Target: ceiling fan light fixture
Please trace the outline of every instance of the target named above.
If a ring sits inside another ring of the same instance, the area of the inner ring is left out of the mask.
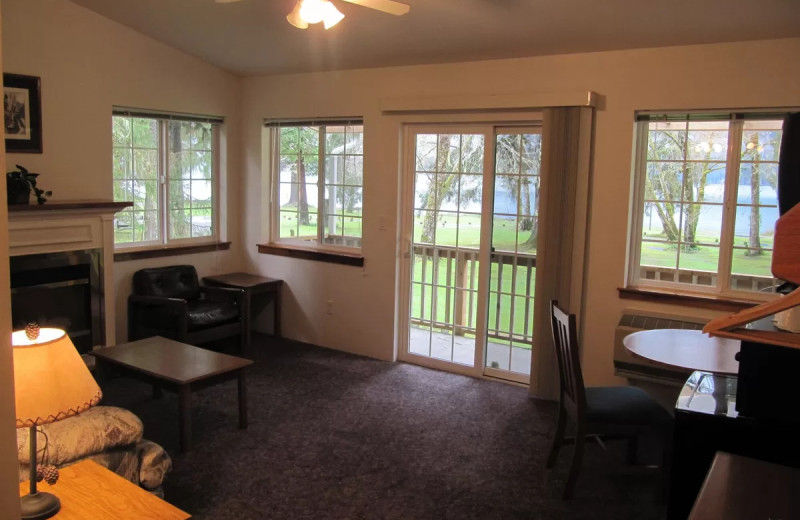
[[[324,12],[322,21],[325,29],[329,29],[334,26],[342,20],[346,16],[338,10],[331,1],[325,1],[323,7]]]
[[[302,17],[300,13],[303,1],[304,0],[298,0],[297,4],[292,11],[288,14],[286,18],[289,23],[295,27],[302,29],[308,29],[308,24]]]
[[[304,21],[309,24],[315,24],[320,22],[323,20],[325,11],[325,0],[300,0],[300,5],[301,3],[299,14]]]
[[[293,10],[286,18],[290,24],[301,29],[306,29],[310,24],[314,24],[322,22],[326,30],[332,27],[341,21],[345,16],[328,0],[298,0]]]

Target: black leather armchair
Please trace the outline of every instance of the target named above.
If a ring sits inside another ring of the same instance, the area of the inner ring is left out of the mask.
[[[238,289],[200,286],[195,267],[187,264],[166,267],[141,269],[133,274],[133,293],[128,297],[128,336],[131,341],[158,335],[189,344],[198,344],[236,335],[240,335],[240,350],[243,355],[249,355],[249,335],[245,329],[245,304],[243,291]]]

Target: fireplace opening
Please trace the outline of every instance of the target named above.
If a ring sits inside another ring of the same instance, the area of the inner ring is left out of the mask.
[[[23,329],[28,322],[36,322],[42,327],[55,327],[64,329],[79,352],[83,354],[102,344],[104,336],[102,309],[103,293],[100,280],[102,257],[101,250],[74,251],[10,257],[12,324],[14,330]]]

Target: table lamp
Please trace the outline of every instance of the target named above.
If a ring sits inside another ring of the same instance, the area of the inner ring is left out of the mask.
[[[37,461],[36,432],[37,426],[65,419],[86,410],[100,401],[102,393],[88,368],[65,332],[59,329],[30,326],[12,333],[16,414],[16,428],[28,427],[30,431],[30,494],[21,497],[22,518],[26,520],[33,519],[42,520],[54,515],[60,510],[60,501],[54,494],[37,491]]]

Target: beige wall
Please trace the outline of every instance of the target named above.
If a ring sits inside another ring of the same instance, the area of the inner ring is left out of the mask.
[[[290,337],[385,359],[393,358],[396,290],[399,131],[402,117],[381,115],[378,104],[382,97],[554,92],[589,90],[601,95],[596,120],[585,301],[584,344],[584,371],[588,384],[614,383],[612,335],[623,308],[655,308],[666,311],[687,312],[682,309],[619,300],[616,289],[624,284],[634,111],[641,109],[680,109],[800,106],[800,68],[793,66],[800,51],[800,39],[597,53],[468,63],[251,78],[244,79],[243,122],[246,209],[245,242],[251,245],[264,236],[264,183],[261,168],[260,122],[266,117],[347,116],[364,115],[366,128],[365,143],[364,269],[260,255],[250,248],[245,251],[252,269],[286,280],[284,331]],[[325,315],[325,300],[335,300],[334,316]],[[388,230],[378,229],[382,218],[388,219]]]
[[[228,174],[227,185],[222,186],[223,211],[229,216],[225,236],[234,243],[230,251],[210,254],[169,257],[154,261],[117,263],[115,267],[116,286],[111,290],[117,306],[117,339],[123,342],[127,336],[125,315],[132,271],[144,266],[183,263],[195,263],[201,275],[215,274],[238,268],[242,254],[240,198],[242,185],[240,174],[241,147],[239,137],[240,79],[65,0],[1,0],[4,15],[3,36],[4,71],[39,76],[42,84],[43,154],[8,154],[7,165],[20,164],[39,174],[39,187],[53,191],[52,202],[86,199],[112,199],[111,160],[111,110],[113,105],[224,116],[226,120],[222,138],[223,148],[222,163]]]

